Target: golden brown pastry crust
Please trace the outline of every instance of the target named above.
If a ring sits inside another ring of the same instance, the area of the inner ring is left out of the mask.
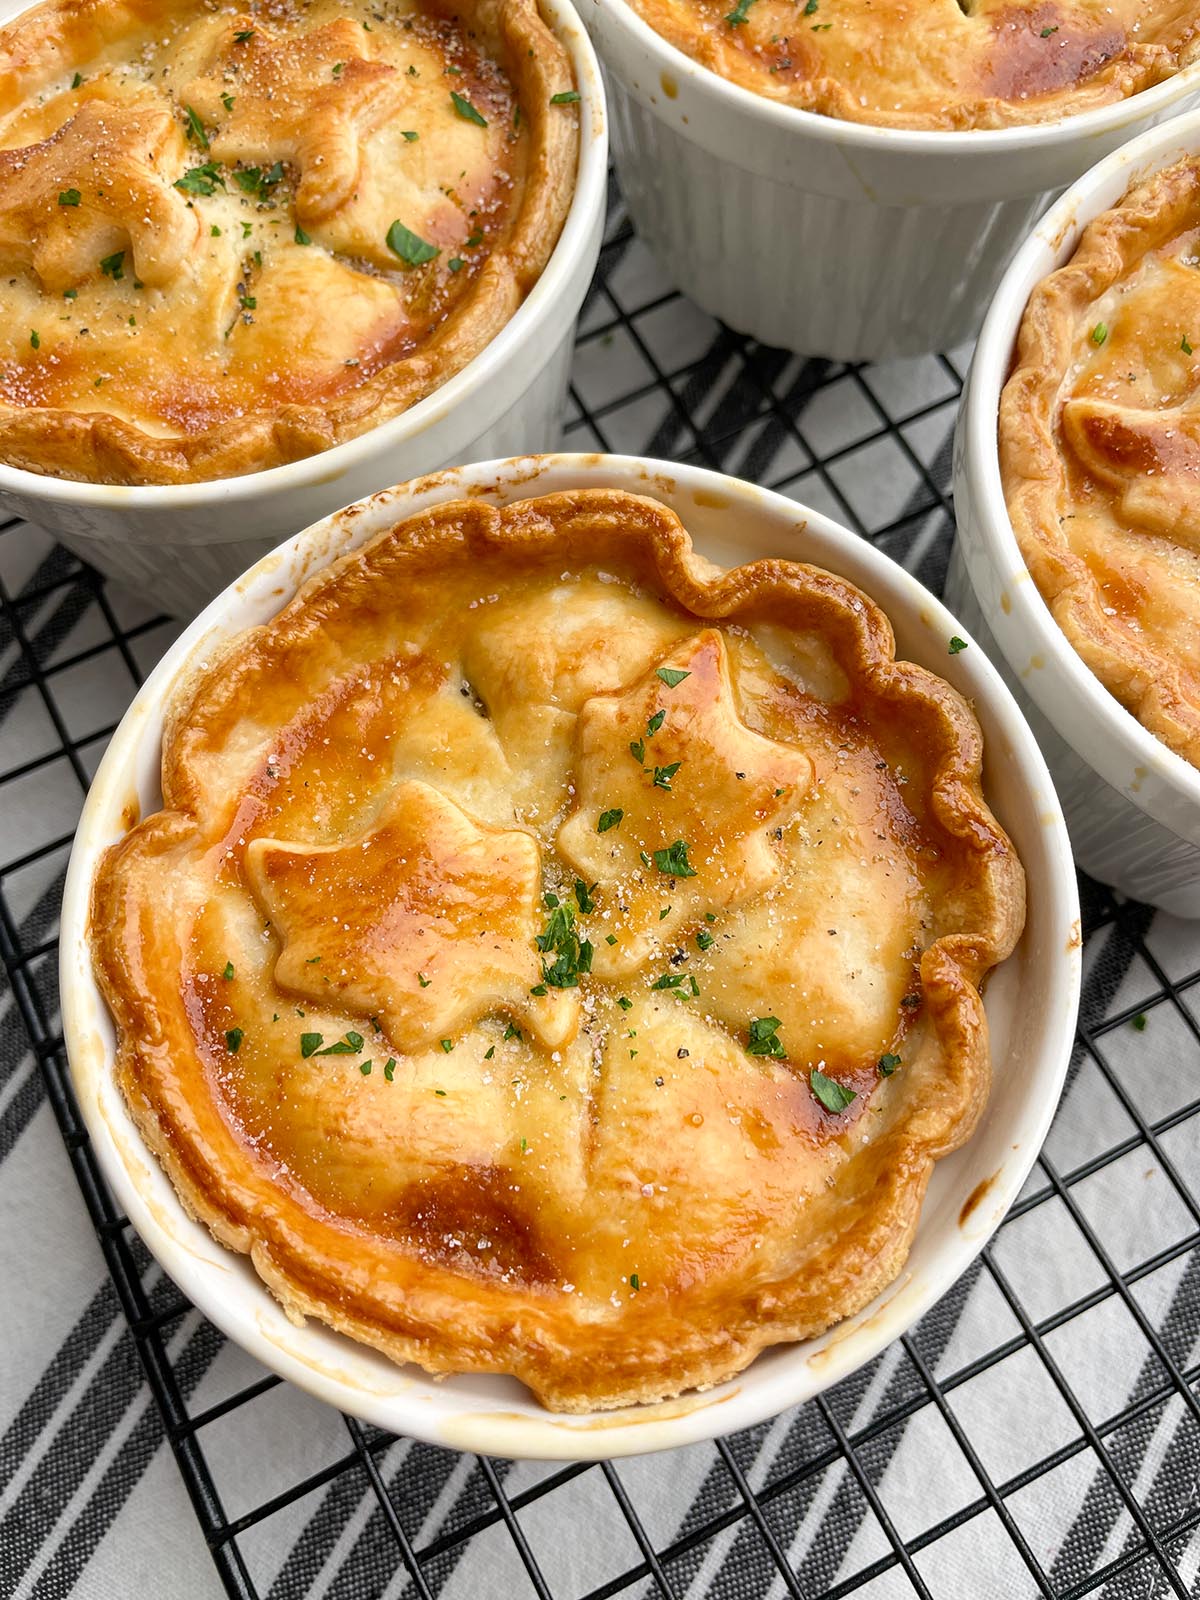
[[[959,0],[817,0],[798,5],[786,0],[628,0],[635,10],[673,45],[734,84],[797,108],[857,122],[912,129],[992,128],[1052,120],[1124,99],[1174,74],[1196,58],[1198,18],[1190,0]]]
[[[25,469],[85,481],[133,484],[190,482],[256,471],[325,450],[398,415],[446,381],[482,350],[512,317],[549,260],[572,200],[578,151],[578,107],[552,98],[574,89],[570,57],[529,0],[388,0],[386,7],[322,0],[205,5],[199,0],[47,0],[0,31],[0,461]],[[393,221],[438,253],[399,253],[388,244]]]
[[[1200,163],[1187,159],[1130,191],[1117,207],[1096,217],[1085,230],[1073,258],[1034,289],[1021,326],[1016,365],[1001,397],[999,428],[1000,464],[1010,519],[1032,576],[1068,640],[1104,686],[1158,738],[1195,765],[1200,765],[1200,459],[1196,408],[1200,385],[1200,296],[1196,263],[1200,258]]]
[[[725,572],[696,556],[678,518],[652,499],[599,490],[553,494],[506,507],[455,501],[412,517],[316,576],[273,622],[233,640],[176,689],[163,741],[163,807],[109,849],[95,881],[90,925],[97,973],[119,1028],[118,1075],[136,1121],[191,1212],[253,1263],[286,1307],[429,1370],[515,1373],[549,1408],[574,1411],[652,1400],[729,1377],[766,1345],[812,1336],[866,1303],[901,1270],[932,1163],[967,1138],[987,1097],[990,1064],[979,983],[1011,951],[1023,924],[1023,872],[980,792],[981,734],[963,699],[928,671],[894,659],[892,630],[877,606],[841,578],[776,559]],[[554,884],[560,921],[594,947],[576,986],[552,979],[559,943],[531,940],[554,923]],[[784,1056],[746,1051],[777,1002]],[[674,901],[692,896],[658,941],[640,900]],[[816,1099],[816,1068],[857,1096],[837,1114]],[[638,841],[676,849],[675,826],[689,833],[684,861],[638,860]],[[595,806],[624,783],[623,818],[601,832]],[[299,1028],[320,1036],[324,1058],[296,1046]],[[538,884],[527,883],[529,851],[542,861]],[[597,881],[576,876],[599,849]]]

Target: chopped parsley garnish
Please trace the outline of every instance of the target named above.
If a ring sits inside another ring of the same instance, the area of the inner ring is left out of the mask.
[[[528,1143],[526,1138],[522,1137],[520,1141],[520,1150],[522,1154],[526,1153],[528,1149]]]
[[[623,810],[619,808],[614,808],[602,812],[598,820],[597,829],[598,833],[604,833],[619,825],[623,817]]]
[[[458,257],[453,257],[448,261],[447,266],[451,273],[458,273],[464,265],[462,258]]]
[[[659,912],[659,921],[664,920],[670,914],[671,908],[668,904],[668,906],[661,908]]]
[[[1098,322],[1092,330],[1090,337],[1093,344],[1097,346],[1102,346],[1105,342],[1108,336],[1108,325],[1104,322]]]
[[[371,1073],[373,1065],[373,1061],[369,1059],[364,1062],[360,1063],[360,1071],[363,1076],[367,1076]]]
[[[645,759],[645,747],[644,740],[630,741],[628,747],[631,754],[639,764],[643,763]]]
[[[304,1041],[315,1037],[320,1041],[321,1035],[302,1035],[302,1054],[313,1054],[319,1056],[351,1055],[360,1053],[363,1047],[363,1035],[349,1030],[340,1040],[325,1048],[317,1048],[312,1051],[304,1051]]]
[[[451,91],[450,97],[455,110],[460,117],[481,127],[487,127],[487,121],[477,109],[463,96],[456,91]]]
[[[187,138],[193,141],[203,150],[209,149],[210,143],[202,122],[197,112],[189,105],[184,105]]]
[[[594,883],[588,887],[582,880],[576,879],[574,886],[574,891],[577,904],[580,913],[586,915],[595,910],[595,904],[593,894],[598,885]]]
[[[649,719],[647,723],[647,736],[653,736],[658,732],[662,725],[666,714],[665,709],[658,709]]]
[[[606,943],[611,946],[616,945],[618,941],[616,935],[609,933],[611,934],[606,935]]]
[[[637,1293],[641,1288],[639,1275],[635,1272],[630,1274],[629,1279],[630,1289]]]
[[[64,290],[64,298],[68,300],[74,300],[77,296],[78,291],[72,288],[70,289]]]
[[[589,940],[580,940],[575,923],[575,908],[569,904],[559,903],[554,895],[545,898],[554,901],[543,933],[537,936],[535,942],[539,951],[553,954],[555,959],[550,963],[543,962],[542,975],[544,984],[562,989],[577,986],[580,975],[591,971],[593,949]]]
[[[58,193],[58,206],[63,207],[78,207],[81,202],[81,192],[73,187]]]
[[[1049,37],[1058,31],[1058,26],[1049,26],[1042,29],[1039,36],[1044,39]]]
[[[210,226],[210,237],[220,237],[222,233],[221,229],[218,225],[214,224]]]
[[[879,1073],[883,1076],[891,1076],[901,1064],[901,1056],[890,1053],[886,1053],[879,1058],[877,1065]]]
[[[260,200],[268,198],[270,191],[283,179],[284,171],[282,163],[277,161],[270,168],[250,167],[235,171],[233,175],[238,186],[246,193]],[[245,223],[243,228],[249,228]]]
[[[857,1097],[856,1093],[822,1072],[815,1068],[810,1071],[809,1082],[811,1091],[820,1104],[832,1113],[839,1113],[847,1108]]]
[[[235,968],[232,961],[228,961],[223,971],[222,976],[225,981],[232,981],[235,975]]]
[[[397,219],[389,227],[386,237],[387,245],[392,252],[409,266],[419,266],[433,260],[440,252],[438,247],[422,239],[406,227]]]
[[[249,29],[236,32],[234,33],[234,43],[245,43],[249,41],[254,37],[255,29]]]
[[[716,917],[713,912],[710,911],[705,913],[705,921],[711,924],[715,923]]]
[[[389,1058],[384,1067],[384,1077],[387,1082],[391,1083],[394,1079],[394,1073],[397,1062],[395,1058]]]
[[[753,1055],[786,1058],[786,1052],[778,1036],[781,1020],[773,1015],[752,1020],[749,1025],[747,1051]]]
[[[234,105],[234,96],[227,92],[223,92],[221,96],[222,103],[227,112],[233,113]]]
[[[514,1038],[519,1041],[523,1038],[520,1030],[511,1021],[507,1024],[503,1039],[507,1041]]]
[[[629,1011],[632,1007],[632,1003],[626,996],[620,996],[617,1001],[618,1006],[624,1011]]]
[[[1193,348],[1186,334],[1181,339],[1180,344],[1180,348],[1184,353],[1189,355],[1193,353]]]
[[[678,990],[686,984],[685,974],[668,972],[663,974],[650,985],[652,991]]]
[[[957,636],[952,636],[949,642],[948,649],[949,654],[954,655],[959,653],[968,648],[968,642]]]
[[[36,351],[40,348],[40,333],[36,330],[31,330],[30,335],[30,347]]]
[[[446,1053],[450,1053],[454,1048],[454,1041],[449,1038],[443,1038],[439,1040],[441,1049]]]
[[[1144,1013],[1140,1013],[1131,1018],[1131,1025],[1135,1031],[1141,1032],[1146,1030],[1147,1023],[1147,1019]]]
[[[485,1052],[484,1059],[487,1060],[491,1060],[495,1054],[495,1046],[493,1045]]]
[[[707,951],[715,942],[715,936],[706,930],[702,930],[696,934],[696,944],[701,951]]]
[[[307,246],[311,245],[312,241],[311,237],[297,224],[294,233],[294,242],[300,246]]]
[[[431,980],[428,979],[423,972],[418,972],[417,976],[420,987],[423,988],[430,986]]]
[[[227,1048],[230,1054],[237,1054],[244,1039],[244,1030],[236,1027],[226,1032],[225,1037]]]
[[[323,1042],[323,1035],[319,1033],[302,1033],[300,1041],[301,1054],[304,1059],[312,1056],[321,1046]]]
[[[653,852],[654,865],[661,873],[678,878],[688,878],[696,876],[695,869],[690,866],[687,857],[688,847],[686,841],[679,839],[669,846]]]
[[[70,87],[75,90],[82,85],[84,80],[80,72],[76,71],[74,74]]]
[[[579,102],[581,97],[577,90],[570,90],[557,93],[550,98],[550,105],[558,105],[573,104]]]
[[[409,142],[414,142],[418,140],[420,136],[418,131],[404,130],[402,134],[403,138]]]
[[[252,231],[252,226],[250,222],[246,221],[242,221],[242,235],[243,239],[249,238]]]
[[[806,4],[804,8],[804,15],[814,15],[818,9],[819,0],[806,0]]]
[[[545,982],[532,987],[529,991],[531,995],[541,997],[546,995],[548,991]]]
[[[682,763],[678,761],[668,765],[654,768],[653,783],[655,787],[665,790],[670,791],[672,779],[678,771]]]
[[[124,276],[123,271],[124,251],[119,251],[103,259],[99,263],[102,274],[110,277],[115,281],[121,280]]]
[[[674,688],[691,674],[689,670],[684,670],[665,667],[656,668],[656,675],[668,688]]]
[[[446,1090],[438,1088],[434,1090],[435,1095],[439,1097],[446,1097]]]
[[[735,9],[726,15],[724,19],[731,28],[743,24],[747,19],[750,6],[755,0],[738,0]]]
[[[336,79],[340,78],[343,73],[345,62],[336,62],[332,68],[332,76]]]

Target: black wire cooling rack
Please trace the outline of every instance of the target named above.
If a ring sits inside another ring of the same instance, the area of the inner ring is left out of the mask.
[[[302,1433],[290,1438],[264,1498],[230,1507],[213,1466],[214,1438],[281,1386],[271,1375],[254,1375],[214,1401],[200,1382],[223,1344],[156,1268],[105,1190],[72,1097],[58,1016],[55,929],[73,817],[120,710],[174,629],[138,611],[60,549],[49,546],[18,583],[1,587],[0,808],[31,807],[21,849],[0,867],[0,954],[38,1069],[7,1086],[0,1137],[11,1141],[44,1096],[50,1102],[158,1411],[221,1582],[236,1597],[438,1595],[600,1597],[917,1596],[1187,1596],[1196,1593],[1200,1546],[1200,1028],[1200,937],[1084,880],[1086,989],[1070,1088],[1043,1155],[1004,1227],[961,1284],[896,1347],[808,1407],[693,1454],[685,1500],[671,1502],[672,1459],[527,1470],[414,1445],[344,1418],[344,1447],[314,1466]],[[664,285],[629,228],[614,190],[601,266],[581,322],[566,447],[628,451],[698,462],[781,488],[855,528],[940,591],[950,542],[949,445],[966,353],[871,368],[800,359],[747,341],[710,320]],[[553,1545],[616,1521],[608,1570],[575,1573],[569,1590],[556,1581]],[[259,1536],[285,1518],[289,1531],[264,1569]],[[30,535],[10,521],[0,546]],[[103,676],[109,699],[80,691]],[[152,1417],[143,1449],[156,1448],[158,1421]]]

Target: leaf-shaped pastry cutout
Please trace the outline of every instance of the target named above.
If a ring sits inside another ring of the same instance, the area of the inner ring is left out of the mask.
[[[106,270],[115,277],[117,258],[127,249],[133,259],[123,262],[123,275],[159,288],[178,276],[199,235],[198,218],[171,184],[184,160],[182,131],[164,104],[88,99],[69,121],[43,142],[21,148],[0,150],[0,266],[30,266],[48,291],[58,293]]]
[[[288,37],[274,34],[257,19],[244,14],[229,21],[207,72],[184,87],[179,97],[215,129],[210,146],[216,159],[268,165],[277,161],[290,162],[300,171],[294,208],[300,222],[318,224],[351,198],[359,180],[361,140],[401,107],[407,93],[402,75],[393,66],[369,58],[369,35],[348,16]]]
[[[485,1014],[501,1010],[554,1049],[576,1032],[579,1004],[576,994],[552,989],[542,995],[530,995],[542,978],[535,942],[541,872],[538,846],[528,834],[480,825],[443,793],[412,779],[399,785],[375,828],[341,845],[315,846],[259,838],[246,847],[246,869],[254,891],[284,944],[275,968],[275,981],[287,992],[325,1006],[338,1003],[363,1016],[378,1015],[396,1047],[409,1053],[450,1038]]]
[[[1062,407],[1062,432],[1078,460],[1091,475],[1121,491],[1120,512],[1129,523],[1200,551],[1200,411],[1187,407],[1152,410],[1127,408],[1092,399],[1072,399]]]
[[[793,811],[812,778],[812,763],[804,753],[754,733],[741,721],[734,701],[724,638],[711,628],[682,643],[622,694],[593,697],[581,710],[577,733],[576,808],[558,833],[558,849],[587,883],[596,883],[595,901],[601,921],[587,923],[595,946],[594,969],[598,976],[616,978],[631,973],[651,957],[654,947],[709,912],[739,904],[777,881],[781,870],[768,833]],[[595,936],[600,928],[618,934],[615,946]]]

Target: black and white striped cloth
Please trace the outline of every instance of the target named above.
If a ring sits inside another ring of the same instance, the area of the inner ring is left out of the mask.
[[[391,1508],[423,1561],[429,1592],[454,1600],[621,1593],[715,1600],[852,1592],[880,1600],[924,1593],[947,1600],[1006,1600],[1039,1594],[1150,1597],[1200,1594],[1200,931],[1085,886],[1088,934],[1081,1041],[1053,1132],[1018,1209],[986,1255],[916,1330],[826,1397],[729,1441],[573,1473],[549,1465],[486,1463],[399,1439],[372,1451]],[[66,859],[85,784],[136,684],[176,631],[127,597],[101,587],[40,533],[12,524],[0,531],[0,938],[7,975],[0,1006],[0,1595],[39,1600],[200,1600],[223,1592],[87,1214],[43,1085],[59,1036],[53,939]],[[617,209],[581,332],[566,445],[698,460],[773,485],[857,528],[939,590],[952,531],[946,504],[954,410],[966,353],[853,371],[745,344],[668,290]],[[280,1507],[239,1532],[234,1543],[252,1592],[274,1600],[379,1600],[414,1593],[379,1497],[359,1465],[334,1472],[352,1446],[344,1419],[285,1385],[268,1385],[209,1424],[196,1438],[229,1522],[280,1498]],[[185,1403],[197,1413],[253,1387],[264,1373],[192,1313],[168,1325],[166,1346]],[[144,1250],[137,1265],[152,1306],[170,1306],[174,1292]],[[311,1476],[319,1481],[298,1501],[290,1490]]]

